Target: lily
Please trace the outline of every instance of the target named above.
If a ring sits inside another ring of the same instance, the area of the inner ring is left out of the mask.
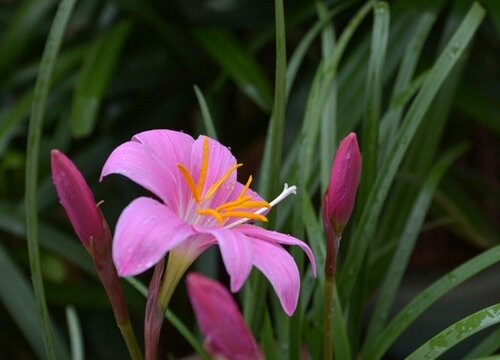
[[[230,287],[233,292],[240,290],[254,265],[267,277],[277,294],[285,312],[290,316],[296,308],[300,285],[299,272],[293,258],[281,245],[297,245],[305,252],[316,272],[315,259],[310,249],[304,242],[289,235],[267,230],[250,223],[257,220],[267,221],[265,214],[274,206],[296,190],[295,186],[285,186],[283,192],[274,200],[268,203],[250,188],[252,177],[244,184],[237,181],[237,169],[241,166],[228,149],[217,141],[206,136],[200,136],[196,140],[184,133],[168,130],[152,130],[137,134],[131,140],[120,145],[114,150],[104,165],[100,179],[113,173],[121,174],[152,192],[157,198],[141,197],[134,200],[124,209],[117,222],[113,243],[113,258],[120,276],[131,276],[144,272],[159,262],[169,253],[167,267],[160,295],[162,308],[166,307],[173,291],[184,273],[196,258],[211,245],[218,245],[224,265],[230,277]]]

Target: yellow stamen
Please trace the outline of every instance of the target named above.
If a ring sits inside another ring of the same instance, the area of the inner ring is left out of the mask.
[[[267,208],[271,208],[271,205],[266,201],[248,201],[244,203],[242,207],[247,208],[260,208],[264,207]]]
[[[222,224],[224,220],[223,218],[216,210],[212,209],[198,209],[198,214],[203,215],[210,215],[214,217],[220,224]]]
[[[237,199],[239,199],[243,197],[246,193],[248,190],[253,179],[252,175],[251,174],[248,179],[246,184],[243,189],[239,195]]]
[[[196,187],[195,183],[191,175],[187,169],[187,168],[182,165],[183,164],[178,163],[177,166],[181,172],[189,187],[192,193],[195,200],[198,204],[202,201]]]
[[[236,164],[231,167],[218,181],[211,185],[211,186],[208,190],[205,195],[205,201],[209,200],[217,191],[227,178],[230,176],[232,172],[243,165],[243,164],[239,163],[241,164]]]
[[[199,180],[197,186],[197,195],[198,193],[200,198],[201,196],[206,178],[207,170],[208,172],[209,150],[209,142],[208,137],[204,137],[203,150],[202,162],[200,172]]]
[[[251,200],[251,196],[247,196],[241,199],[228,202],[221,205],[215,209],[215,210],[219,212],[226,209],[230,208],[234,208],[246,202]]]
[[[242,211],[232,211],[222,214],[224,218],[233,217],[238,217],[252,219],[259,220],[264,222],[268,221],[266,217],[260,214]]]

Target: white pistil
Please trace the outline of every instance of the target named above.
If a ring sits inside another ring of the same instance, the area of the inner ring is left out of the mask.
[[[271,208],[263,207],[254,212],[256,214],[262,214],[282,201],[286,198],[291,194],[296,194],[297,187],[293,185],[289,187],[285,182],[283,191],[274,200],[269,203],[270,207]],[[242,218],[232,223],[225,226],[224,227],[224,228],[229,229],[244,223],[250,220],[249,218]]]

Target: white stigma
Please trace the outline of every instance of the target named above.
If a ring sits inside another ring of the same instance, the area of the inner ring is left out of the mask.
[[[282,201],[290,195],[292,194],[296,195],[297,187],[294,185],[289,187],[287,183],[286,184],[285,182],[283,191],[272,201],[269,204],[271,208],[273,207]],[[232,223],[225,226],[223,228],[230,229],[241,224],[245,223],[251,219],[248,218],[242,218]],[[271,209],[266,207],[263,207],[254,212],[254,214],[262,214]]]

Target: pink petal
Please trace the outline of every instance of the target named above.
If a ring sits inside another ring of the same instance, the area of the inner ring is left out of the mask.
[[[117,173],[127,177],[155,194],[173,210],[183,209],[190,195],[188,188],[177,167],[178,163],[189,163],[191,148],[194,141],[190,136],[179,132],[164,130],[152,130],[135,135],[132,140],[117,147],[107,160],[102,170],[101,179],[112,173]]]
[[[314,256],[311,250],[307,244],[300,240],[289,235],[274,231],[267,230],[254,225],[248,224],[243,224],[238,226],[233,230],[246,234],[248,237],[260,239],[275,243],[289,245],[296,245],[300,247],[307,255],[312,266],[313,273],[316,277],[316,265]]]
[[[236,160],[227,147],[208,137],[209,145],[208,168],[205,183],[203,189],[203,195],[209,189],[211,185],[217,182],[232,166],[236,164]],[[205,136],[200,136],[195,142],[192,148],[190,168],[190,172],[195,182],[198,183],[203,157]],[[207,207],[216,207],[226,201],[232,193],[235,186],[237,172],[234,170],[207,204]]]
[[[187,224],[166,206],[150,198],[142,197],[135,200],[125,208],[117,222],[113,244],[113,258],[120,276],[130,276],[138,274],[148,269],[157,263],[169,251],[196,233],[191,226]]]
[[[265,240],[251,239],[254,246],[254,264],[269,280],[274,289],[277,294],[281,304],[286,313],[290,316],[294,313],[297,304],[300,287],[300,277],[298,269],[292,256],[285,251],[281,246],[273,244]]]
[[[201,330],[204,334],[210,355],[214,357],[222,356],[228,359],[241,360],[255,360],[262,359],[263,357],[234,300],[230,294],[222,285],[215,281],[196,273],[187,274],[186,283],[188,294]]]
[[[217,242],[220,249],[223,261],[230,278],[231,291],[236,292],[239,290],[247,278],[252,268],[253,254],[252,246],[250,240],[244,234],[233,231],[220,228],[196,227],[196,230],[201,233],[211,234]]]
[[[92,238],[95,246],[99,246],[98,242],[102,243],[108,242],[111,238],[103,217],[97,206],[93,195],[90,189],[82,175],[70,159],[66,157],[63,153],[57,150],[51,150],[51,161],[52,177],[60,202],[64,208],[75,231],[80,240],[87,249],[90,249],[90,242]]]

